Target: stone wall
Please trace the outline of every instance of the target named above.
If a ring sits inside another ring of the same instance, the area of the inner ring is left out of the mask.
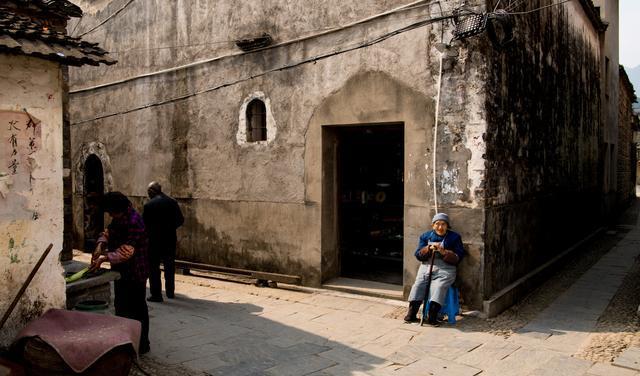
[[[633,86],[629,80],[624,68],[620,65],[619,84],[619,116],[618,143],[619,147],[618,151],[617,176],[617,200],[618,206],[624,207],[628,205],[630,201],[636,197],[636,170],[637,160],[636,156],[637,146],[634,139],[634,134],[636,123],[632,105],[636,100]]]
[[[0,54],[0,117],[4,122],[0,124],[2,137],[0,175],[0,281],[0,312],[4,313],[31,271],[49,244],[53,243],[53,248],[0,333],[0,346],[8,345],[17,332],[28,322],[50,308],[61,308],[65,306],[65,285],[62,268],[57,258],[63,244],[62,154],[62,74],[59,64],[30,57]],[[9,139],[15,133],[17,141],[15,147],[10,144]],[[18,163],[15,170],[9,166],[14,157]],[[15,120],[13,129],[8,123]],[[7,131],[12,134],[4,138]]]
[[[317,34],[413,2],[405,0],[365,0],[358,2],[345,2],[337,0],[312,1],[269,1],[255,2],[183,0],[168,3],[162,0],[148,0],[131,2],[127,0],[79,0],[74,2],[85,11],[82,19],[70,19],[68,29],[72,35],[82,35],[86,39],[100,42],[100,46],[110,52],[110,56],[118,60],[116,66],[78,69],[73,70],[71,76],[71,87],[78,88],[109,82],[155,71],[228,55],[237,55],[240,51],[235,44],[236,40],[260,35],[265,32],[271,35],[275,43],[281,43]],[[346,41],[336,40],[336,44]],[[102,26],[95,28],[106,20]]]
[[[142,203],[148,181],[159,180],[168,192],[180,201],[187,220],[179,232],[179,257],[194,261],[302,275],[304,284],[316,286],[335,275],[335,224],[331,217],[332,203],[326,198],[328,166],[322,127],[388,123],[405,125],[404,289],[407,293],[419,265],[412,256],[419,234],[429,228],[434,209],[432,175],[437,173],[439,209],[450,212],[456,230],[462,233],[469,255],[462,267],[463,292],[468,304],[478,307],[481,302],[483,243],[484,115],[484,77],[487,73],[484,56],[471,41],[455,45],[444,61],[441,112],[437,146],[437,166],[432,165],[433,125],[439,57],[436,46],[442,37],[450,39],[450,22],[443,31],[440,23],[404,32],[376,44],[314,61],[314,57],[362,44],[441,12],[437,5],[417,7],[340,30],[295,41],[291,40],[394,8],[400,1],[376,1],[353,3],[320,2],[311,7],[278,0],[266,5],[185,1],[178,6],[164,2],[138,1],[91,35],[107,50],[120,52],[118,65],[93,74],[84,70],[71,70],[71,138],[73,166],[82,166],[89,144],[101,145],[103,166],[108,158],[112,187]],[[241,139],[243,105],[256,96],[268,103],[272,140],[248,144]],[[267,29],[277,42],[292,41],[258,52],[242,53],[231,44],[212,43]],[[124,2],[114,1],[92,14],[91,7],[76,32],[81,32]],[[82,213],[82,168],[73,168],[75,214]],[[184,63],[193,65],[82,91],[90,86],[150,72]],[[194,44],[186,49],[162,47]],[[76,234],[81,233],[81,223],[75,222]],[[204,63],[194,62],[218,56]]]
[[[601,202],[600,115],[600,42],[598,33],[578,1],[561,6],[516,17],[515,40],[507,49],[489,48],[489,78],[487,84],[487,137],[485,255],[485,297],[489,297],[582,238],[597,226],[601,218]],[[542,3],[535,1],[528,5],[532,10]]]

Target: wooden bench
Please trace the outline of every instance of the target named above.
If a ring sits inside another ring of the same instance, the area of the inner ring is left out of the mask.
[[[301,285],[301,277],[298,276],[250,270],[213,265],[191,262],[180,260],[175,260],[175,264],[176,268],[182,269],[184,274],[189,274],[191,269],[205,271],[213,272],[231,275],[238,275],[256,279],[256,284],[262,286],[268,285],[271,287],[275,287],[267,282],[277,282],[295,285]]]

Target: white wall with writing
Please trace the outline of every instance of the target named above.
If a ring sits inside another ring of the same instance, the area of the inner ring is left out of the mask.
[[[59,64],[32,57],[0,54],[0,287],[0,314],[4,313],[49,243],[53,243],[53,248],[0,333],[0,347],[6,347],[22,327],[28,322],[53,307],[60,308],[65,307],[65,285],[62,268],[58,260],[63,238],[62,133],[62,76]]]

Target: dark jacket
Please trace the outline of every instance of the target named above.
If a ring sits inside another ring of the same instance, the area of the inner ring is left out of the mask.
[[[112,269],[119,272],[121,276],[121,280],[131,280],[139,282],[145,282],[149,274],[149,263],[147,249],[147,238],[145,232],[145,227],[142,219],[138,213],[131,207],[129,207],[125,216],[120,219],[113,219],[109,225],[106,233],[101,234],[97,242],[106,242],[108,246],[107,256],[111,264]],[[115,259],[122,260],[120,257],[114,257],[120,247],[126,245],[132,247],[134,252],[131,257],[121,262],[115,263]]]
[[[175,248],[176,238],[176,229],[184,223],[184,218],[179,206],[174,199],[162,193],[161,192],[144,205],[143,217],[145,225],[149,238],[150,248],[154,248],[158,245],[165,243],[171,243]]]
[[[458,255],[458,262],[461,261],[464,256],[464,249],[461,237],[458,233],[450,230],[443,236],[440,236],[432,230],[422,234],[419,240],[419,244],[414,254],[417,259],[422,262],[430,260],[430,253],[424,255],[420,255],[420,251],[423,247],[427,246],[429,242],[444,242],[443,247],[454,252]],[[438,252],[435,257],[441,257]]]

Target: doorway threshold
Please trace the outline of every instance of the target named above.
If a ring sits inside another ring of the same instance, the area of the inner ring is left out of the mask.
[[[377,297],[396,300],[403,300],[403,287],[399,285],[385,283],[373,281],[357,279],[343,277],[339,277],[322,284],[322,288],[332,290],[350,293]]]

